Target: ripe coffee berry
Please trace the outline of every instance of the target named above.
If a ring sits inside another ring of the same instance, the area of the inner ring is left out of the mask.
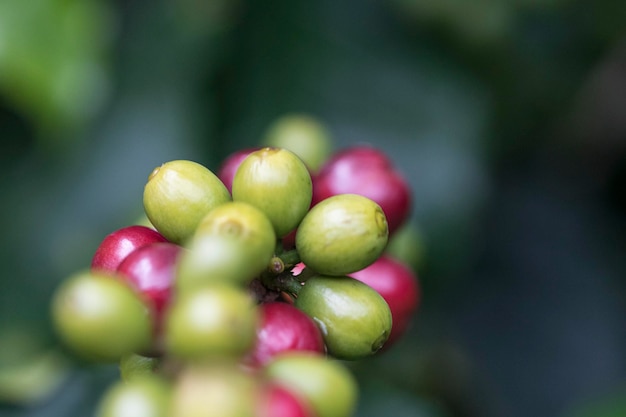
[[[168,242],[160,242],[144,246],[132,252],[119,266],[117,271],[121,277],[131,285],[153,312],[153,325],[156,339],[160,338],[163,314],[170,301],[175,275],[177,260],[183,248],[178,245]]]
[[[248,362],[256,366],[264,365],[277,355],[287,351],[309,351],[321,354],[325,352],[324,340],[320,331],[313,319],[292,305],[284,302],[271,302],[260,305],[261,322],[257,330],[257,336],[255,344],[247,359]]]
[[[419,304],[421,293],[418,279],[410,267],[399,261],[387,255],[383,255],[372,264],[362,270],[349,274],[352,277],[368,285],[378,292],[385,300],[389,306],[393,321],[392,329],[386,347],[397,341],[406,330]]]
[[[116,271],[120,263],[133,251],[141,247],[152,243],[163,242],[167,242],[167,239],[155,230],[145,226],[139,225],[133,225],[114,231],[105,237],[96,250],[92,259],[91,266],[92,270],[98,270],[112,272]]]
[[[299,397],[291,390],[279,384],[269,384],[262,388],[256,415],[253,417],[315,417],[310,407],[303,398]]]

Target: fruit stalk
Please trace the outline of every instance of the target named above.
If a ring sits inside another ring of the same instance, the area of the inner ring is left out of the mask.
[[[287,292],[292,295],[297,295],[300,291],[303,285],[301,282],[288,271],[277,274],[266,272],[260,275],[260,279],[263,285],[271,290]]]

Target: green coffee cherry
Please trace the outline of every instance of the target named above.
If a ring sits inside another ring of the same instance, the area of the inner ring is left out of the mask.
[[[233,201],[221,205],[210,211],[202,220],[199,224],[194,235],[217,234],[227,236],[232,236],[242,240],[242,245],[251,245],[257,250],[264,254],[273,252],[276,237],[269,219],[262,211],[247,203],[243,202]],[[271,250],[266,248],[271,247]]]
[[[317,172],[330,155],[332,150],[332,143],[330,134],[325,126],[317,119],[309,115],[303,114],[289,114],[281,117],[274,121],[269,127],[263,140],[264,144],[271,147],[284,148],[294,152],[308,167],[312,172]]]
[[[258,384],[252,375],[245,372],[235,364],[222,359],[218,362],[203,363],[184,368],[175,382],[171,411],[169,415],[173,417],[254,417],[258,394]]]
[[[259,317],[255,302],[246,290],[235,287],[224,285],[213,285],[200,288],[192,292],[187,292],[176,297],[166,316],[165,329],[165,348],[168,353],[175,357],[188,360],[198,360],[221,355],[234,357],[242,354],[251,348],[256,338],[256,329]]]
[[[314,353],[292,351],[277,356],[265,368],[266,375],[272,381],[276,381],[293,390],[309,402],[314,409],[316,417],[348,417],[352,416],[356,408],[358,396],[358,387],[355,379],[348,369],[339,362]]]
[[[111,362],[119,360],[122,356],[145,349],[150,346],[152,335],[152,324],[149,310],[134,291],[118,277],[99,272],[85,271],[72,276],[57,289],[52,302],[52,317],[57,331],[64,342],[78,354],[92,360]]]
[[[186,160],[175,160],[163,164],[153,170],[144,188],[143,201],[145,213],[150,221],[160,233],[173,243],[183,244],[193,234],[197,226],[204,216],[214,207],[231,200],[230,194],[224,185],[216,175],[201,164]]]
[[[267,267],[275,249],[276,237],[272,224],[262,211],[246,203],[240,202],[227,202],[210,211],[202,220],[188,246],[189,250],[181,254],[178,266],[176,286],[178,291],[185,292],[209,283],[247,284],[256,276]]]
[[[160,377],[153,375],[144,375],[128,381],[119,381],[112,385],[104,394],[99,403],[97,413],[97,417],[172,417],[169,413],[171,398],[171,388],[170,384]]]
[[[388,304],[375,290],[358,280],[348,277],[333,277],[318,275],[308,279],[300,291],[294,305],[311,317],[318,325],[322,332],[329,354],[339,359],[354,360],[372,355],[382,348],[390,334],[392,325],[392,317]]]
[[[192,292],[209,284],[243,284],[250,281],[254,277],[256,269],[247,264],[245,258],[240,251],[241,246],[239,241],[226,237],[215,235],[207,235],[192,239],[188,245],[188,249],[181,254],[178,262],[175,286],[177,294],[181,295]]]
[[[345,275],[362,269],[374,262],[383,252],[387,243],[388,235],[388,227],[386,218],[380,206],[369,198],[354,194],[342,194],[333,196],[321,201],[310,210],[299,225],[296,236],[296,247],[303,262],[311,269],[325,275]]]
[[[246,202],[260,209],[270,220],[278,237],[283,237],[297,227],[299,223],[309,209],[312,198],[312,183],[310,174],[306,166],[293,152],[279,148],[264,148],[251,153],[243,160],[234,176],[232,188],[233,200]]]

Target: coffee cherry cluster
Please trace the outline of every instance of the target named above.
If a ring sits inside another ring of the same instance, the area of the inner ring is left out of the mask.
[[[331,155],[324,133],[312,118],[290,117],[273,126],[264,146],[241,150],[230,155],[215,173],[197,162],[174,159],[153,169],[144,188],[143,203],[148,223],[124,227],[106,236],[95,251],[90,267],[65,280],[53,295],[52,318],[61,340],[77,354],[94,361],[119,363],[121,379],[104,394],[99,406],[99,417],[347,417],[353,414],[357,399],[357,383],[342,361],[366,358],[393,344],[405,330],[420,300],[418,282],[411,269],[385,252],[388,241],[407,218],[411,203],[409,187],[382,151],[368,146],[356,146]]]

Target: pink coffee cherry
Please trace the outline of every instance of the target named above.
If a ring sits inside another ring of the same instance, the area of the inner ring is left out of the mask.
[[[257,332],[257,339],[254,347],[246,361],[255,366],[262,366],[279,353],[287,351],[310,351],[325,354],[325,346],[321,332],[315,322],[307,315],[289,303],[276,301],[260,305],[261,322]]]
[[[163,315],[170,301],[175,275],[177,258],[184,249],[180,246],[169,242],[159,242],[144,246],[132,252],[118,267],[118,272],[143,298],[155,313],[154,322],[156,333],[160,330]]]
[[[410,214],[411,206],[411,191],[408,183],[383,152],[370,146],[360,145],[345,149],[333,155],[320,170],[313,184],[313,205],[333,195],[348,193],[358,194],[369,198],[379,204],[387,218],[390,236],[404,223]]]
[[[369,266],[359,271],[349,274],[352,277],[368,285],[378,292],[386,301],[391,311],[393,323],[390,336],[386,343],[387,348],[404,334],[411,320],[421,301],[421,290],[419,281],[416,275],[409,266],[387,255],[383,255]]]
[[[133,225],[114,231],[105,237],[96,250],[91,263],[91,269],[110,272],[115,272],[122,261],[133,251],[141,247],[152,243],[161,242],[167,242],[167,239],[154,229],[145,226],[137,225]]]
[[[359,144],[344,149],[334,154],[331,159],[341,160],[346,164],[351,165],[356,168],[362,167],[366,167],[369,169],[379,169],[388,170],[393,169],[393,163],[383,151],[371,145],[363,144]]]
[[[262,390],[259,404],[257,410],[257,417],[314,417],[311,407],[300,397],[286,387],[276,384],[270,384]]]

